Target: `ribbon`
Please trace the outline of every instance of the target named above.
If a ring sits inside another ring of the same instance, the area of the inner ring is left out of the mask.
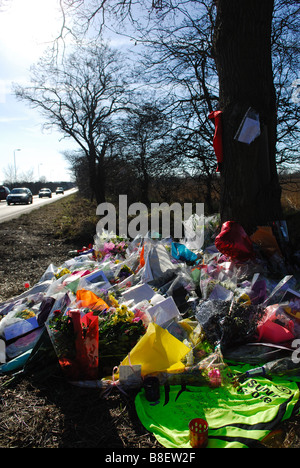
[[[222,111],[212,111],[208,116],[209,119],[214,119],[215,131],[213,139],[213,145],[218,164],[217,167],[216,171],[220,173],[220,166],[223,161],[223,154],[222,133],[222,121],[221,119]]]
[[[109,387],[106,389],[101,393],[101,397],[103,397],[105,398],[109,396],[113,388],[117,388],[120,391],[126,396],[128,397],[129,395],[123,390],[119,380],[115,378],[115,374],[116,374],[118,370],[118,366],[116,366],[113,368],[112,375],[112,380],[108,380],[107,383],[109,383]]]

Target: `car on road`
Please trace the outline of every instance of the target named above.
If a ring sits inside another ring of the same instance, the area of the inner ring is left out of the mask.
[[[7,205],[14,204],[28,204],[33,202],[33,198],[32,193],[28,188],[13,188],[6,198]]]
[[[3,186],[0,186],[0,201],[2,200],[6,200],[7,196],[10,192],[9,188],[5,186],[1,185]]]
[[[38,193],[39,198],[47,197],[50,198],[52,197],[52,193],[50,189],[48,188],[42,188],[41,190],[40,188],[39,195]]]
[[[64,194],[64,189],[61,187],[57,187],[56,190],[56,194]]]

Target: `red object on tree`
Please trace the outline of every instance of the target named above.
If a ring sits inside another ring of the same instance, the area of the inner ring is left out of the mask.
[[[220,173],[220,165],[223,161],[223,153],[222,132],[222,121],[221,117],[222,111],[213,111],[208,115],[209,119],[214,119],[215,129],[215,131],[213,139],[213,145],[218,164],[217,167],[216,171]]]

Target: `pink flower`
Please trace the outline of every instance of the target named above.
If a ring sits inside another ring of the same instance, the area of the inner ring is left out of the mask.
[[[208,373],[208,375],[210,382],[210,386],[215,388],[221,386],[222,382],[221,374],[219,370],[220,369],[213,368],[215,369],[211,369]]]
[[[115,248],[115,244],[112,242],[108,242],[104,244],[103,253],[104,255],[107,254],[111,253],[114,249]]]
[[[141,317],[139,317],[137,316],[133,318],[132,322],[136,323],[140,321],[141,319],[142,321]]]

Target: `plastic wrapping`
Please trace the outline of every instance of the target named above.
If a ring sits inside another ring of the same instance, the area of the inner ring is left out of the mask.
[[[166,371],[161,371],[153,372],[149,375],[157,377],[161,385],[179,385],[202,386],[208,386],[212,388],[216,388],[230,384],[231,379],[230,368],[224,361],[220,347],[216,347],[212,352],[194,365],[186,366],[182,369],[178,369]]]
[[[16,314],[31,309],[39,335],[45,325],[48,340],[39,363],[44,364],[45,356],[53,353],[68,379],[78,385],[108,390],[115,387],[121,390],[140,387],[143,377],[153,374],[157,375],[161,383],[202,385],[214,388],[227,384],[228,366],[224,364],[223,355],[256,362],[260,359],[271,360],[275,356],[290,352],[288,347],[275,340],[273,349],[269,326],[283,329],[284,338],[299,337],[300,302],[294,277],[287,275],[281,280],[268,275],[269,264],[253,256],[253,245],[240,226],[230,222],[224,225],[215,245],[208,245],[215,240],[218,217],[207,218],[193,217],[185,223],[185,239],[179,243],[168,240],[155,240],[148,237],[135,239],[132,243],[111,233],[95,237],[95,249],[67,261],[58,267],[50,265],[38,284],[20,296],[0,305],[0,312],[5,315],[0,324],[0,331],[6,342],[6,359],[13,361],[16,354],[24,355],[24,350],[36,349],[36,343],[34,330],[24,336],[6,335],[10,326],[17,332],[19,322],[27,327],[33,325]],[[199,250],[204,228],[205,251]],[[36,361],[34,352],[30,361],[33,370]],[[62,323],[55,323],[58,313]],[[132,369],[141,371],[132,374]]]
[[[92,380],[98,378],[99,341],[98,318],[89,313],[81,317],[80,310],[71,310],[64,316],[58,311],[50,321],[46,327],[55,350],[62,369],[69,380]]]
[[[292,357],[284,357],[282,358],[273,360],[266,363],[262,366],[250,369],[238,376],[238,380],[242,381],[247,378],[263,376],[263,377],[268,376],[272,377],[273,376],[300,376],[300,370],[299,363],[292,359]]]
[[[146,333],[139,341],[126,358],[122,361],[121,365],[129,365],[133,364],[137,365],[141,365],[141,370],[142,376],[158,371],[166,371],[169,369],[183,369],[182,359],[190,350],[186,345],[182,343],[166,330],[152,322],[148,326]]]
[[[204,217],[197,214],[193,214],[185,221],[183,221],[184,231],[185,232],[184,243],[187,249],[199,251],[202,249],[204,241]]]
[[[195,317],[202,327],[209,343],[214,346],[220,345],[223,353],[228,349],[257,340],[258,334],[257,326],[264,314],[264,308],[257,306],[241,304],[234,302],[218,300],[206,300],[199,303]]]
[[[284,303],[280,304],[276,304],[269,306],[265,309],[265,313],[258,325],[258,340],[263,342],[278,343],[285,343],[291,341],[300,336],[300,322],[286,311],[290,309],[288,303]]]
[[[184,244],[173,242],[172,245],[172,249],[171,251],[172,257],[178,260],[182,260],[188,262],[194,262],[199,258],[197,254],[188,249]]]
[[[237,273],[235,268],[233,264],[229,262],[222,262],[224,263],[211,264],[207,264],[201,269],[200,278],[200,288],[203,299],[216,299],[227,301],[231,301],[236,290],[237,286]]]

